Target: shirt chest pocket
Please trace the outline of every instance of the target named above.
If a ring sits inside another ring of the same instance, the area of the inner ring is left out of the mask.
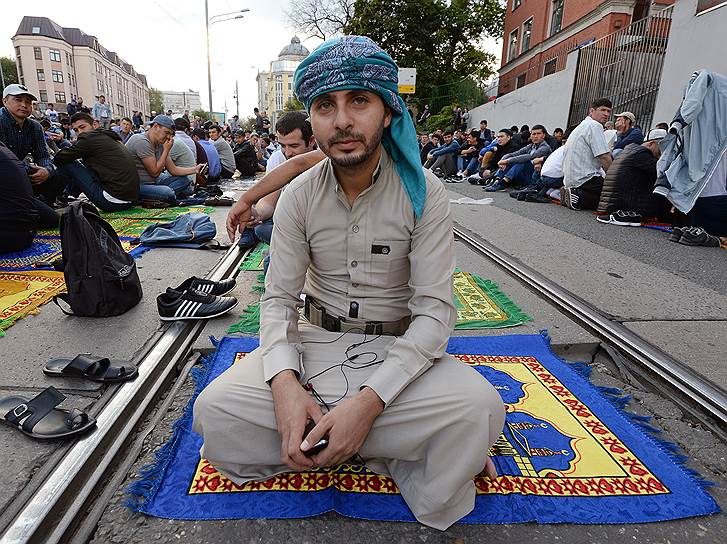
[[[392,288],[408,283],[410,275],[409,261],[408,256],[410,252],[410,240],[375,240],[372,244],[370,249],[371,255],[371,284],[380,287],[387,287]]]

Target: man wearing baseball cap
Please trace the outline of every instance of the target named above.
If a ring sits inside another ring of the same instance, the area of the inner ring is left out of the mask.
[[[140,199],[155,200],[176,204],[176,197],[174,188],[168,186],[158,179],[165,169],[166,162],[174,142],[173,138],[175,131],[175,127],[173,119],[165,115],[156,115],[151,122],[149,130],[142,134],[133,134],[126,143],[127,148],[135,158],[141,184],[139,195]]]
[[[615,127],[617,134],[612,154],[614,158],[628,145],[632,143],[637,144],[643,143],[644,137],[640,128],[636,127],[636,116],[631,112],[627,111],[615,115]]]
[[[31,118],[33,103],[37,99],[24,85],[12,84],[5,87],[3,91],[3,106],[0,110],[0,139],[19,160],[23,161],[28,154],[32,155],[35,166],[24,165],[30,179],[37,193],[37,187],[47,181],[54,168],[45,140],[43,129],[38,121]],[[46,225],[57,224],[58,216],[56,212],[44,203],[36,199],[36,206],[40,215],[40,223]]]
[[[668,201],[660,196],[654,195],[653,190],[656,179],[656,164],[661,154],[659,143],[666,135],[666,131],[662,129],[654,129],[649,132],[647,140],[641,145],[633,143],[626,146],[623,150],[614,160],[606,175],[598,206],[597,212],[608,215],[619,210],[633,212],[638,216],[635,222],[633,214],[629,220],[634,223],[640,223],[640,217],[658,217],[664,214],[668,208]],[[618,224],[617,220],[605,220],[601,217],[600,221]]]

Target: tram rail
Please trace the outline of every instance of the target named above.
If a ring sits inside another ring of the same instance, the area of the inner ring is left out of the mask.
[[[205,325],[204,321],[176,321],[169,324],[165,330],[153,337],[138,365],[139,375],[135,380],[114,386],[101,397],[109,399],[95,416],[97,420],[96,431],[73,443],[55,462],[42,483],[31,491],[28,497],[19,496],[19,500],[26,499],[13,518],[6,526],[0,538],[0,544],[42,543],[51,544],[70,541],[72,533],[98,491],[98,487],[123,458],[123,452],[141,423],[150,412],[159,398],[177,378],[180,364]],[[205,277],[217,281],[233,276],[244,254],[235,243]]]

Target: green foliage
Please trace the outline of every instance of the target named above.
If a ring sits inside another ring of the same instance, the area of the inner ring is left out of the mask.
[[[151,87],[149,91],[150,101],[150,109],[158,114],[164,113],[163,97],[162,92],[155,88]]]
[[[288,100],[284,107],[284,112],[301,111],[305,109],[305,107],[303,103],[297,99],[298,98],[294,96]]]
[[[198,117],[202,120],[206,121],[211,119],[211,115],[208,111],[201,109],[197,109],[199,110],[193,110],[190,114],[191,118]]]
[[[453,105],[449,105],[443,107],[439,113],[431,115],[425,122],[424,125],[420,125],[418,128],[419,131],[425,131],[429,133],[436,131],[438,129],[448,130],[453,130],[452,122],[453,120]]]
[[[18,83],[19,81],[15,60],[11,58],[2,56],[4,57],[0,57],[0,66],[2,71],[4,82],[6,86],[11,84]]]
[[[347,34],[356,34],[369,36],[391,55],[400,67],[415,67],[417,71],[417,97],[426,101],[430,96],[435,86],[451,84],[469,76],[478,81],[484,81],[494,73],[494,56],[480,49],[479,43],[485,35],[500,36],[504,19],[504,7],[496,0],[356,0],[354,15],[344,29]]]
[[[246,130],[254,130],[255,128],[255,123],[256,119],[254,115],[249,117],[240,119],[239,125],[241,129]]]

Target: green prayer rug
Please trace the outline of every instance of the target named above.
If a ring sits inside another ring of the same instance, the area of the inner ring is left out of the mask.
[[[156,222],[165,221],[171,221],[184,214],[192,212],[197,212],[210,214],[215,211],[215,207],[193,206],[183,206],[160,209],[149,209],[137,206],[128,209],[116,212],[101,212],[101,217],[107,220],[116,218],[139,219],[152,219]]]
[[[453,279],[453,299],[457,312],[456,330],[472,330],[490,328],[504,328],[518,326],[532,319],[502,292],[496,283],[473,274],[456,270]],[[230,327],[227,332],[234,333],[257,334],[259,330],[260,309],[259,302],[248,305],[243,311],[240,321]],[[253,291],[260,292],[265,290],[261,284],[265,278],[261,274],[258,278],[259,284],[253,287]]]
[[[526,314],[502,292],[496,283],[471,273],[456,270],[453,277],[453,298],[457,311],[457,321],[454,329],[463,330],[494,328],[503,328],[517,326],[533,319]]]
[[[239,269],[249,271],[263,271],[263,261],[269,249],[269,245],[263,242],[259,242],[252,252],[249,253],[243,260],[240,265]]]

